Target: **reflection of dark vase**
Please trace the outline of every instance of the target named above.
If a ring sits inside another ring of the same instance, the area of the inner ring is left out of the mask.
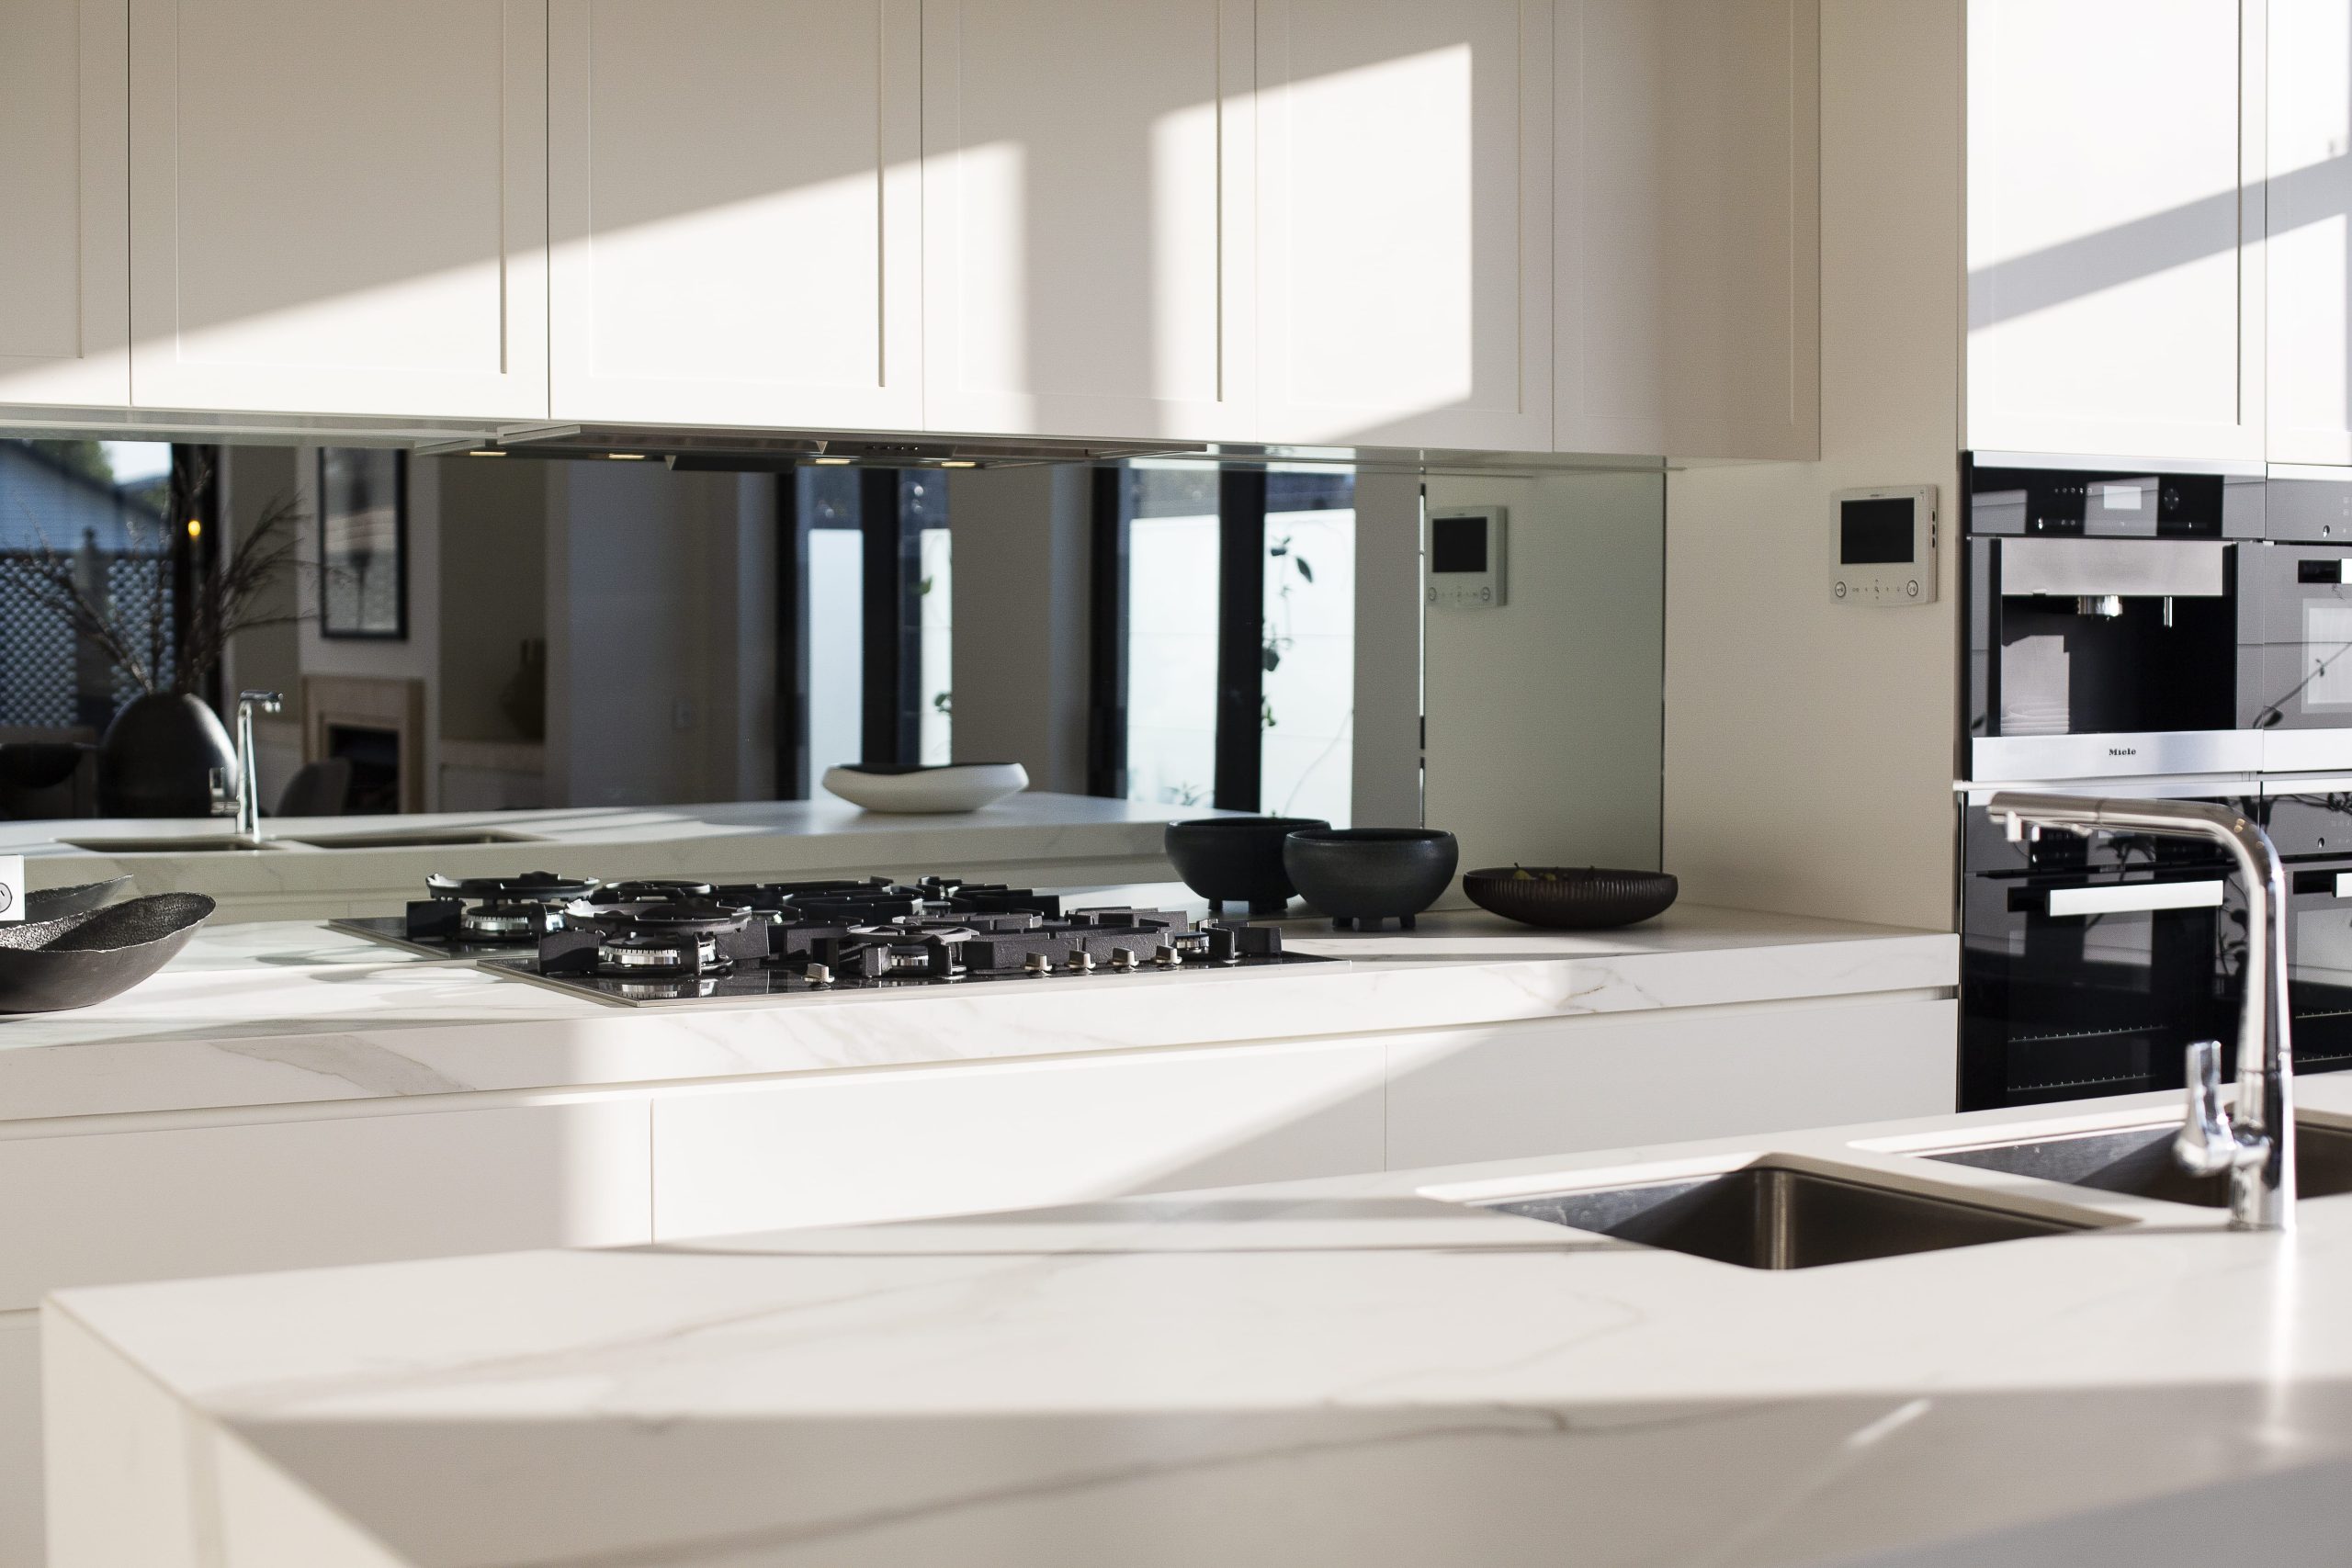
[[[233,794],[236,783],[236,755],[224,726],[209,707],[194,695],[154,694],[136,697],[118,713],[105,733],[99,748],[99,792],[101,813],[113,818],[206,817],[214,814],[211,773],[219,769],[225,787]]]
[[[548,645],[545,638],[526,638],[521,642],[520,667],[503,688],[498,700],[502,710],[526,740],[543,740],[545,737],[546,686]]]

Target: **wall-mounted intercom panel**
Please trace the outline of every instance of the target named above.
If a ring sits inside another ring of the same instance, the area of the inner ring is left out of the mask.
[[[1507,509],[1499,506],[1439,508],[1429,511],[1424,548],[1426,605],[1434,608],[1487,609],[1506,603]]]
[[[1894,607],[1932,603],[1937,599],[1937,490],[1933,485],[1848,490],[1833,494],[1831,595],[1837,602],[1871,606]]]

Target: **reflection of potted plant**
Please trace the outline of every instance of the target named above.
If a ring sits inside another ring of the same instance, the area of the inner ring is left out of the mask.
[[[49,544],[0,564],[31,600],[64,619],[77,637],[94,646],[140,693],[113,716],[100,744],[100,805],[107,816],[210,816],[219,800],[214,779],[233,795],[236,757],[222,724],[198,693],[240,632],[296,621],[298,614],[271,607],[269,591],[295,562],[301,510],[283,496],[269,502],[198,588],[178,640],[162,581],[135,606],[119,605],[88,551],[62,551]],[[199,464],[175,464],[165,522],[188,515],[207,476]],[[167,539],[143,537],[136,521],[127,521],[133,556],[153,559],[164,570]]]

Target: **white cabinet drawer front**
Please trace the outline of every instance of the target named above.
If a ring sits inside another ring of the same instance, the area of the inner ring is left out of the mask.
[[[0,401],[119,404],[128,402],[128,191],[124,9],[100,0],[8,0],[0,11]]]
[[[0,1568],[38,1568],[43,1560],[43,1519],[39,1316],[35,1312],[0,1313]]]
[[[545,6],[535,0],[409,0],[393,6],[288,0],[131,0],[131,222],[134,400],[145,406],[532,417],[546,413]]]
[[[660,1239],[791,1226],[854,1223],[1033,1206],[1140,1192],[1339,1174],[1380,1168],[1384,1049],[1377,1043],[1341,1043],[1144,1055],[1122,1058],[811,1079],[768,1089],[660,1098],[655,1104],[655,1229]]]
[[[571,1245],[625,1244],[647,1238],[648,1111],[639,1101],[472,1111],[364,1116],[339,1120],[0,1141],[0,1310],[33,1306],[46,1292],[76,1286]]]
[[[1398,441],[1531,450],[1551,444],[1551,6],[1548,0],[1463,0],[1441,6],[1405,0],[1266,0],[1258,17],[1262,429],[1268,439]]]
[[[1386,1161],[1391,1169],[1686,1141],[1950,1112],[1955,1104],[1957,1003],[1920,999],[1571,1020],[1412,1037],[1392,1044]]]
[[[933,0],[925,6],[924,106],[926,421],[933,428],[1134,436],[1244,434],[1251,315],[1251,7],[1239,0],[1165,0],[1151,5],[1105,6],[1095,0]]]
[[[2241,51],[2241,6],[2227,0],[1972,0],[1968,14],[1968,446],[2211,458],[2259,457],[2263,435],[2262,266],[2241,264],[2241,246],[2260,239],[2263,155],[2261,6],[2245,7],[2245,51]]]
[[[753,423],[914,424],[920,420],[919,6],[911,0],[557,0],[550,12],[549,77],[553,407],[556,417]]]

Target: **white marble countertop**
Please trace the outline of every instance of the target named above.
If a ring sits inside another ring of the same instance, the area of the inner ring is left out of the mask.
[[[219,898],[224,920],[399,913],[406,900],[422,897],[425,874],[496,875],[539,870],[619,878],[680,876],[723,880],[945,873],[1025,884],[1119,881],[1168,874],[1160,835],[1170,819],[1222,815],[1212,810],[1032,791],[971,813],[924,815],[870,813],[836,798],[680,806],[266,819],[266,850],[105,850],[108,840],[225,839],[233,824],[220,818],[0,822],[0,854],[26,855],[28,885],[34,890],[130,874],[142,892],[195,891]],[[322,848],[301,840],[476,832],[513,835],[514,842]]]
[[[1442,1028],[1567,1015],[1947,988],[1957,984],[1957,938],[1940,933],[1684,905],[1634,929],[1589,933],[1536,931],[1475,910],[1429,913],[1416,933],[1342,933],[1304,918],[1285,927],[1290,946],[1349,961],[1274,970],[994,981],[936,988],[654,1009],[614,1007],[450,962],[424,960],[314,924],[275,922],[209,929],[158,976],[111,1001],[74,1012],[0,1017],[0,1122],[435,1094],[635,1084]],[[1181,886],[1098,888],[1101,901],[1195,908]]]
[[[1897,1150],[1993,1139],[1998,1131],[2161,1120],[2178,1113],[2173,1095],[997,1215],[600,1253],[544,1252],[63,1293],[47,1308],[54,1540],[178,1548],[198,1535],[220,1568],[298,1561],[311,1568],[759,1568],[1077,1563],[1259,1565],[1850,1565],[2333,1564],[2344,1561],[2352,1465],[2352,1196],[2306,1201],[2298,1235],[2228,1233],[2222,1214],[1919,1160]],[[1439,1199],[1732,1167],[1770,1152],[2091,1224],[2081,1233],[1773,1274],[1637,1247]],[[2352,1119],[2352,1074],[2304,1080],[2307,1106]]]

